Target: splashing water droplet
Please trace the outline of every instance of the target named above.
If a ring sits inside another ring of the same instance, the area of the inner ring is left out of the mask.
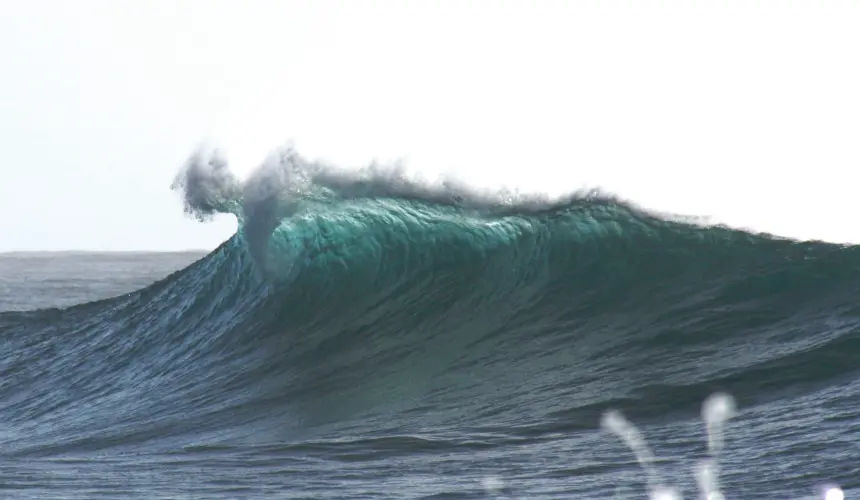
[[[726,393],[715,393],[705,400],[702,407],[702,417],[705,423],[708,436],[708,451],[713,456],[718,455],[722,448],[723,443],[722,434],[722,428],[725,422],[731,418],[736,414],[736,407],[734,399]]]
[[[651,464],[654,462],[654,456],[641,434],[635,426],[624,418],[619,411],[612,410],[605,413],[601,422],[601,426],[606,430],[620,438],[633,452],[640,466],[646,472],[646,480],[650,491],[655,492],[664,492],[670,490],[662,486],[659,482],[656,472]],[[667,500],[676,497],[666,497]]]
[[[723,422],[729,419],[735,415],[736,409],[734,400],[730,395],[723,393],[715,393],[706,400],[703,405],[703,417],[706,422]]]
[[[838,487],[830,487],[825,491],[824,496],[824,500],[844,500],[844,493],[842,489]]]
[[[706,426],[709,458],[700,461],[695,471],[701,497],[707,500],[726,500],[719,488],[718,481],[719,468],[717,460],[723,444],[723,424],[737,413],[734,399],[726,393],[716,393],[707,398],[702,406],[702,417]],[[633,424],[627,421],[619,411],[611,410],[604,414],[600,424],[603,429],[619,437],[635,454],[639,464],[646,473],[650,500],[682,500],[681,494],[676,490],[659,484],[656,472],[651,464],[655,459],[641,434]],[[842,496],[826,496],[824,500],[843,500]]]

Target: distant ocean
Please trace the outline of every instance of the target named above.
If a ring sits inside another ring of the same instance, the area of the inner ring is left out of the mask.
[[[194,154],[174,183],[190,214],[203,219],[220,212],[239,218],[239,231],[210,254],[4,254],[0,264],[0,498],[126,499],[574,499],[645,498],[660,486],[675,488],[684,498],[787,499],[853,497],[860,484],[860,247],[790,240],[700,224],[695,220],[653,213],[607,195],[590,192],[549,199],[508,192],[480,192],[455,182],[418,182],[397,169],[376,167],[348,173],[305,160],[290,149],[273,156],[249,181],[240,184],[216,155]],[[642,436],[651,450],[638,449],[644,468],[625,440],[640,447]]]

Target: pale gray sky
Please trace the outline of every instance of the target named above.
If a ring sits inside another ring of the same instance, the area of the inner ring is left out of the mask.
[[[235,170],[244,175],[280,144],[291,139],[301,154],[348,165],[400,158],[419,171],[456,170],[477,183],[503,183],[552,192],[597,184],[654,209],[713,216],[716,220],[790,236],[859,242],[857,175],[860,157],[860,2],[850,1],[517,1],[186,1],[0,0],[0,246],[0,250],[209,248],[230,236],[236,224],[229,219],[203,225],[186,218],[169,186],[179,166],[202,139],[224,146]]]

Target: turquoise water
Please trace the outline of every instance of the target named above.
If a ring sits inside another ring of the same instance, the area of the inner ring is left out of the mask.
[[[194,156],[176,181],[188,212],[204,219],[220,211],[238,216],[240,230],[218,249],[152,284],[132,291],[138,281],[117,282],[146,258],[75,260],[76,276],[63,288],[8,256],[6,268],[39,278],[3,288],[8,311],[0,313],[0,481],[10,496],[26,498],[644,498],[663,486],[695,499],[701,490],[715,498],[821,498],[836,484],[849,494],[857,485],[858,384],[860,248],[786,240],[657,215],[600,193],[576,193],[554,200],[513,193],[479,193],[456,183],[417,183],[381,167],[347,175],[285,151],[243,184],[217,158]],[[70,304],[61,300],[85,282],[109,292]],[[653,461],[628,424],[635,421],[653,448]],[[53,295],[21,299],[24,285]]]

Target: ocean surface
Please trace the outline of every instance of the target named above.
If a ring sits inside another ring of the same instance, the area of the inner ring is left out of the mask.
[[[235,179],[219,156],[194,155],[174,183],[189,213],[203,220],[219,212],[237,216],[239,231],[212,253],[0,254],[0,498],[125,499],[569,499],[644,498],[670,486],[683,498],[782,499],[817,498],[852,498],[860,486],[860,247],[780,239],[658,214],[599,193],[577,193],[551,200],[508,192],[479,192],[453,182],[432,183],[406,178],[401,170],[371,167],[349,175],[305,160],[289,149],[273,157],[245,183]]]

